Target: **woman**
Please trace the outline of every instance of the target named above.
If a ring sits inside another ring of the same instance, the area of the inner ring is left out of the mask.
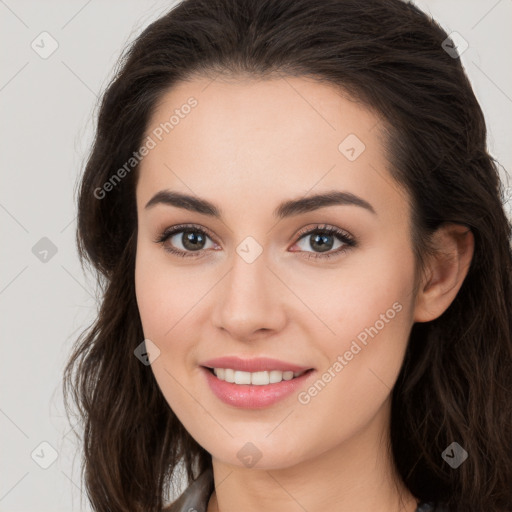
[[[261,0],[186,0],[148,27],[129,48],[101,103],[95,141],[79,189],[77,241],[81,257],[92,264],[105,294],[95,325],[83,333],[65,371],[65,395],[71,392],[84,424],[84,472],[88,495],[95,510],[162,511],[169,486],[176,498],[181,467],[186,471],[188,488],[166,511],[330,510],[388,512],[503,511],[512,509],[512,323],[511,226],[502,207],[503,190],[495,162],[487,152],[485,120],[465,74],[445,32],[416,7],[400,0]]]

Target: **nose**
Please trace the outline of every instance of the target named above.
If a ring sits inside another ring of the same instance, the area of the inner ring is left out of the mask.
[[[235,252],[232,266],[227,275],[216,288],[215,305],[213,320],[215,327],[227,331],[234,339],[243,340],[249,340],[282,330],[286,322],[286,308],[284,302],[286,295],[286,288],[268,265],[267,259],[262,254],[252,262],[248,262]]]

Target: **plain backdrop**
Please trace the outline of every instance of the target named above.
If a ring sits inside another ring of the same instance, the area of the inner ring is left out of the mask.
[[[80,511],[81,482],[79,476],[80,451],[65,417],[61,391],[62,369],[76,336],[93,320],[97,306],[92,278],[83,274],[75,248],[75,215],[74,190],[92,139],[96,99],[112,77],[114,65],[123,47],[151,22],[175,4],[171,1],[123,0],[0,0],[0,98],[2,185],[0,194],[1,256],[0,292],[2,357],[0,361],[0,448],[1,452],[0,511]],[[461,58],[488,121],[490,153],[502,164],[503,179],[512,167],[512,69],[510,65],[512,0],[418,0],[417,4],[434,16],[448,32],[457,31],[470,45]],[[46,59],[40,55],[57,44],[57,49]]]

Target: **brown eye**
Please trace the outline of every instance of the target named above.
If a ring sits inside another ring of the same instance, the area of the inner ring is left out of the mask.
[[[189,225],[181,225],[166,229],[154,242],[161,244],[166,251],[173,254],[184,257],[194,257],[199,256],[202,251],[208,248],[206,245],[210,237],[204,230],[198,227]]]

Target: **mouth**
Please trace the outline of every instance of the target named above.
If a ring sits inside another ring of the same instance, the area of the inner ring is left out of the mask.
[[[218,368],[203,366],[203,368],[215,376],[218,380],[233,384],[240,385],[265,386],[272,384],[277,384],[283,381],[290,381],[301,377],[315,370],[312,368],[296,372],[290,371],[270,370],[266,370],[254,372],[249,372],[237,370],[229,368]]]
[[[255,372],[247,372],[226,368],[199,366],[213,395],[225,404],[241,409],[262,409],[278,403],[298,392],[307,385],[314,377],[316,372],[314,368],[306,369],[296,368],[299,375],[295,376],[293,371],[289,370],[283,371],[268,371],[262,370]],[[224,369],[224,375],[221,374]],[[234,381],[230,382],[226,379]]]

